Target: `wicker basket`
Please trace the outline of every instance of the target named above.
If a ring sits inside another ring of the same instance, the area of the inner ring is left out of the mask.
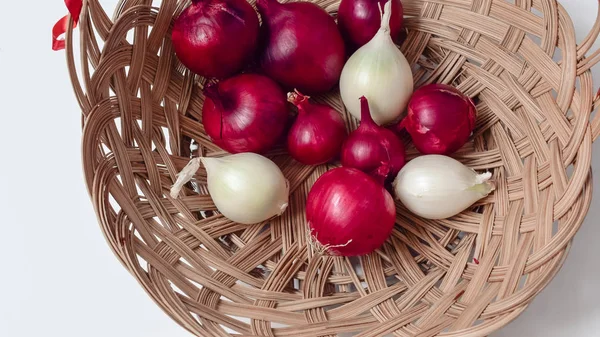
[[[556,0],[517,0],[512,3],[500,0],[404,0],[409,36],[401,49],[415,68],[416,85],[433,82],[452,83],[479,102],[477,128],[471,141],[455,157],[474,169],[493,171],[498,190],[462,214],[448,220],[432,221],[417,218],[398,205],[397,225],[391,238],[375,253],[357,259],[315,255],[307,245],[304,202],[312,183],[329,168],[301,166],[279,149],[269,154],[292,182],[291,209],[272,222],[243,227],[218,215],[205,187],[206,173],[201,170],[183,198],[173,200],[168,193],[177,173],[193,155],[218,156],[225,154],[208,140],[201,123],[203,80],[183,68],[173,53],[169,32],[172,19],[187,5],[187,1],[165,1],[153,8],[151,0],[121,0],[112,21],[97,0],[86,0],[80,16],[78,43],[73,42],[73,20],[69,24],[66,40],[67,60],[76,95],[83,113],[83,161],[87,185],[104,234],[119,259],[165,312],[196,336],[328,336],[352,332],[364,336],[485,336],[505,325],[519,315],[558,271],[591,203],[591,142],[600,132],[600,118],[590,122],[590,115],[600,104],[592,84],[590,69],[600,58],[600,53],[589,51],[600,31],[600,19],[586,38],[577,46],[572,21]],[[342,112],[351,130],[358,124],[344,110],[337,92],[318,98]],[[334,16],[337,10],[338,0],[316,1]],[[199,145],[197,153],[190,154],[190,143]],[[81,52],[76,67],[74,44]],[[409,144],[409,156],[417,155]]]

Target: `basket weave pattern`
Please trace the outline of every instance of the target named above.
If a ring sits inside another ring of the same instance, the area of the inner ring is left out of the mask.
[[[201,121],[203,79],[187,71],[174,56],[169,33],[172,19],[190,2],[172,0],[152,5],[152,0],[122,0],[111,20],[98,0],[84,1],[77,43],[70,29],[67,35],[67,63],[83,115],[83,156],[86,181],[103,232],[119,259],[167,314],[196,336],[227,336],[232,332],[247,336],[332,336],[349,331],[364,336],[485,336],[517,317],[558,271],[591,203],[591,142],[600,132],[600,119],[590,120],[590,115],[600,104],[592,84],[590,68],[600,60],[600,53],[589,51],[600,32],[600,20],[580,44],[576,44],[572,21],[556,0],[517,0],[512,3],[500,0],[404,0],[408,38],[401,48],[413,67],[416,85],[437,82],[453,84],[477,101],[478,117],[474,137],[455,157],[475,170],[492,170],[498,189],[469,210],[451,219],[436,221],[419,219],[398,204],[397,226],[388,242],[375,253],[356,259],[314,254],[307,239],[304,205],[309,188],[328,166],[308,167],[295,162],[280,148],[268,154],[281,168],[291,183],[290,207],[284,215],[268,223],[247,226],[236,224],[219,215],[206,189],[206,173],[202,168],[178,200],[170,198],[168,190],[191,156],[221,156],[226,154],[208,140]],[[358,124],[343,108],[338,92],[315,98],[340,110],[350,131]],[[339,0],[316,1],[332,15],[336,14]],[[409,143],[409,158],[418,155]],[[74,53],[74,45],[79,45],[81,56]],[[190,144],[197,144],[197,151],[190,151]]]

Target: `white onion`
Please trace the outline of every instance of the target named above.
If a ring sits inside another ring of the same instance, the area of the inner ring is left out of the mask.
[[[375,122],[380,125],[396,121],[401,117],[413,91],[413,79],[410,66],[405,57],[394,43],[390,35],[391,0],[385,4],[385,8],[381,23],[381,27],[374,37],[351,56],[343,68],[340,80],[340,91],[343,102],[350,113],[359,120],[361,112],[359,98],[364,95],[368,100],[371,108],[371,114]]]
[[[176,198],[184,184],[190,180],[199,167],[201,161],[207,171],[207,184],[208,190],[217,208],[224,216],[233,221],[243,224],[252,224],[261,222],[283,213],[288,206],[289,190],[289,185],[278,166],[270,160],[260,155],[253,153],[242,153],[220,158],[195,158],[182,171],[178,176],[178,179],[171,190],[171,197]]]
[[[444,219],[458,214],[480,199],[486,196],[494,190],[495,186],[490,180],[492,174],[489,172],[478,174],[455,159],[440,155],[425,155],[414,159],[407,163],[399,173],[394,181],[394,189],[396,197],[413,213],[426,219]]]

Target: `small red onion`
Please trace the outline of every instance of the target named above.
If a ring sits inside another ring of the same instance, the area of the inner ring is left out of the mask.
[[[214,143],[230,153],[251,152],[262,153],[272,148],[282,135],[288,119],[288,112],[285,94],[274,81],[265,76],[254,74],[243,74],[228,79],[207,87],[205,91],[206,98],[203,108],[202,121],[206,131]]]
[[[471,99],[463,94],[457,89],[448,85],[435,83],[424,86],[415,91],[408,105],[407,115],[401,123],[411,136],[415,146],[422,154],[450,154],[455,152],[467,142],[475,126],[476,114],[476,108]]]
[[[360,98],[361,106],[361,125],[353,132],[352,132],[342,147],[341,160],[343,166],[356,168],[367,173],[371,173],[384,163],[389,165],[390,177],[395,177],[405,163],[405,147],[400,138],[392,131],[375,123],[371,115],[367,99],[364,96]]]
[[[343,40],[332,17],[320,7],[310,2],[293,2],[281,4],[274,0],[257,0],[257,7],[263,19],[261,34],[262,51],[260,58],[261,65],[267,75],[279,82],[288,89],[295,88],[304,93],[310,94],[327,92],[338,82],[345,60],[345,49]]]
[[[342,0],[339,7],[338,14],[338,26],[342,35],[348,46],[351,50],[355,50],[370,41],[381,27],[381,13],[385,4],[389,0]],[[404,32],[403,27],[403,8],[401,0],[392,0],[392,15],[390,21],[390,34],[393,40],[397,44],[402,44]]]
[[[196,74],[206,77],[223,78],[232,75],[243,68],[246,62],[250,60],[256,49],[259,31],[259,23],[257,14],[250,4],[244,0],[192,0],[192,4],[183,11],[175,21],[172,33],[172,40],[176,55],[183,64]]]
[[[341,167],[328,171],[317,180],[309,193],[307,200],[306,215],[311,234],[329,253],[336,255],[351,256],[364,255],[372,252],[381,246],[390,235],[395,223],[396,211],[393,198],[383,186],[382,179],[378,180],[356,169]],[[384,175],[388,172],[379,172]]]
[[[325,163],[331,160],[339,154],[342,145],[347,135],[344,121],[340,114],[335,110],[327,105],[311,103],[308,96],[304,96],[299,91],[288,93],[288,101],[297,106],[299,114],[296,120],[288,134],[288,150],[291,156],[298,161],[306,165],[317,165]]]

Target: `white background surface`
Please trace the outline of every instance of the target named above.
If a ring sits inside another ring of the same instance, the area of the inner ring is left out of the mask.
[[[2,128],[0,135],[0,313],[0,337],[60,336],[65,337],[159,337],[187,337],[191,336],[164,314],[113,256],[100,231],[84,185],[80,157],[80,113],[69,83],[63,52],[52,52],[50,48],[50,30],[55,21],[67,12],[61,0],[39,1],[2,1],[3,18],[0,22],[0,124]],[[521,317],[492,337],[549,337],[560,336],[587,337],[600,336],[600,243],[600,227],[596,220],[600,215],[600,174],[600,147],[596,143],[594,150],[595,195],[590,213],[576,238],[571,252],[561,272]],[[593,23],[598,2],[594,0],[561,0],[571,15],[581,39]],[[600,85],[600,72],[595,68],[595,85]],[[109,6],[114,6],[117,0],[103,0]]]

